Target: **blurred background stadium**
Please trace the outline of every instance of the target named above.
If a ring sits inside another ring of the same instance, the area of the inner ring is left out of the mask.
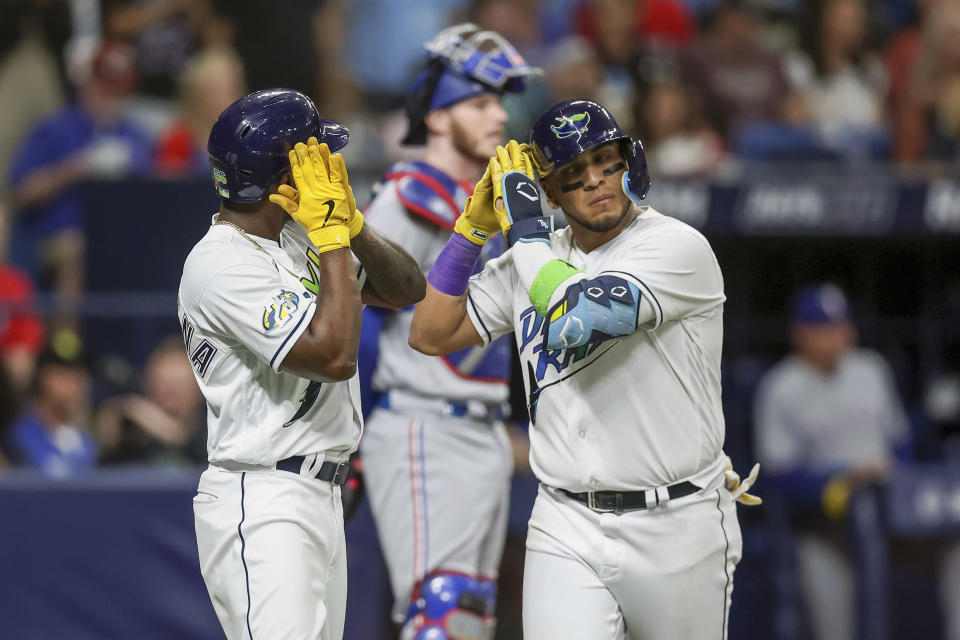
[[[730,639],[846,638],[960,640],[960,0],[280,0],[4,0],[0,5],[0,535],[0,638],[222,638],[197,567],[191,500],[205,455],[204,407],[182,347],[176,316],[176,291],[185,255],[204,232],[217,205],[205,157],[206,134],[221,109],[248,91],[283,85],[312,95],[322,115],[346,123],[353,135],[345,154],[360,203],[387,165],[412,153],[401,147],[403,94],[422,58],[422,44],[447,24],[467,20],[503,33],[544,75],[526,94],[506,97],[509,136],[525,140],[531,120],[553,102],[581,96],[601,101],[646,147],[653,180],[649,203],[701,230],[712,243],[726,277],[724,380],[727,450],[739,471],[763,459],[764,421],[755,397],[767,371],[792,351],[799,317],[791,296],[805,287],[831,281],[847,293],[856,340],[889,370],[890,401],[863,415],[824,420],[819,438],[843,440],[843,431],[875,418],[901,424],[875,459],[854,450],[849,466],[794,459],[823,480],[811,498],[784,474],[761,474],[762,508],[740,511],[746,549],[736,574]],[[348,527],[350,570],[346,639],[394,638],[387,616],[391,597],[368,511],[363,506]],[[508,545],[503,560],[497,639],[518,638],[524,530],[536,483],[521,467],[515,478]],[[810,572],[803,549],[812,534],[825,541],[848,573]],[[817,596],[840,604],[847,619],[818,630]],[[376,319],[369,316],[360,367],[370,375]],[[522,384],[517,377],[513,418],[524,420]]]

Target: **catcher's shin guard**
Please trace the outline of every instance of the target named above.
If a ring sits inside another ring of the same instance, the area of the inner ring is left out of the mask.
[[[437,570],[430,574],[414,589],[408,614],[400,636],[401,640],[491,640],[495,626],[494,610],[497,584],[492,580],[472,577],[466,574]]]

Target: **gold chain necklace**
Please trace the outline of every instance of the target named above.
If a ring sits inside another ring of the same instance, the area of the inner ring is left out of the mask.
[[[213,225],[225,225],[233,228],[244,238],[252,244],[257,250],[266,255],[277,265],[281,267],[297,280],[299,281],[301,277],[285,266],[277,261],[275,257],[267,251],[255,240],[240,227],[234,223],[224,220],[219,220],[219,213],[217,215]]]

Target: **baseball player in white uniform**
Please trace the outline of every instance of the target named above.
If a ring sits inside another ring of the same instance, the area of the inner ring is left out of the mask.
[[[356,368],[362,303],[405,306],[423,297],[423,274],[404,252],[366,228],[354,202],[342,156],[333,152],[346,145],[349,133],[335,122],[320,119],[312,102],[300,92],[281,89],[256,92],[227,107],[211,131],[208,152],[221,207],[211,226],[186,259],[179,294],[179,313],[187,351],[208,405],[208,468],[202,475],[194,505],[201,572],[227,639],[341,639],[346,597],[345,549],[339,486],[347,479],[349,454],[357,448],[362,429]]]
[[[755,475],[740,485],[723,451],[724,427],[720,398],[723,280],[709,243],[693,228],[639,204],[650,184],[641,145],[623,134],[607,110],[595,102],[576,100],[556,104],[533,123],[529,152],[515,142],[499,148],[458,223],[458,228],[489,227],[492,212],[512,247],[473,278],[463,266],[477,253],[455,233],[428,275],[428,295],[415,309],[409,343],[425,353],[437,354],[481,344],[513,330],[524,371],[530,417],[531,465],[541,485],[529,524],[524,582],[523,616],[525,640],[612,638],[697,640],[725,638],[734,571],[742,545],[734,501],[757,501],[745,492]],[[570,226],[556,233],[542,212],[534,165],[549,203],[562,208]]]
[[[507,401],[511,354],[508,337],[433,359],[417,352],[407,345],[413,308],[384,314],[373,387],[381,393],[379,405],[369,417],[362,445],[365,484],[391,580],[394,597],[393,619],[403,626],[402,637],[409,640],[486,639],[493,628],[496,581],[506,530],[512,459],[511,447],[500,409]],[[446,28],[427,45],[428,63],[411,88],[408,104],[409,128],[404,144],[425,146],[424,161],[395,163],[375,190],[377,195],[365,211],[368,224],[386,231],[427,271],[443,248],[476,181],[503,137],[507,115],[500,103],[502,93],[522,91],[525,77],[534,72],[504,38],[469,23]],[[502,252],[503,242],[474,237],[486,259]]]

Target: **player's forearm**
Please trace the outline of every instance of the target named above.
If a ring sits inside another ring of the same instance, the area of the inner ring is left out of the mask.
[[[427,277],[428,286],[425,298],[415,308],[411,331],[408,341],[411,347],[428,355],[440,355],[454,352],[483,342],[466,313],[466,305],[468,294],[468,281],[481,251],[481,245],[476,244],[459,233],[453,233],[449,241],[437,257]]]
[[[466,310],[467,293],[457,296],[448,295],[437,290],[432,285],[428,285],[424,299],[415,306],[408,344],[416,350],[428,355],[441,355],[458,350],[464,346],[452,344],[462,324],[470,322]]]
[[[386,306],[401,308],[422,301],[426,292],[426,280],[416,261],[400,247],[365,225],[358,235],[351,240],[351,249],[363,266],[367,274],[368,285],[374,290],[378,302],[382,302]]]
[[[546,301],[539,301],[537,296],[541,297],[545,294],[552,294],[553,289],[546,293],[543,288],[545,267],[552,271],[563,270],[564,262],[555,258],[548,243],[543,242],[521,243],[511,246],[510,253],[522,288],[527,292],[532,304],[543,314],[545,311]],[[553,283],[553,279],[548,279],[555,288],[558,283]]]
[[[349,251],[345,249],[338,249],[319,254],[320,279],[316,310],[307,331],[304,335],[309,344],[308,362],[283,362],[299,369],[298,374],[313,379],[345,380],[353,376],[356,370],[361,321],[361,300],[353,264]]]

